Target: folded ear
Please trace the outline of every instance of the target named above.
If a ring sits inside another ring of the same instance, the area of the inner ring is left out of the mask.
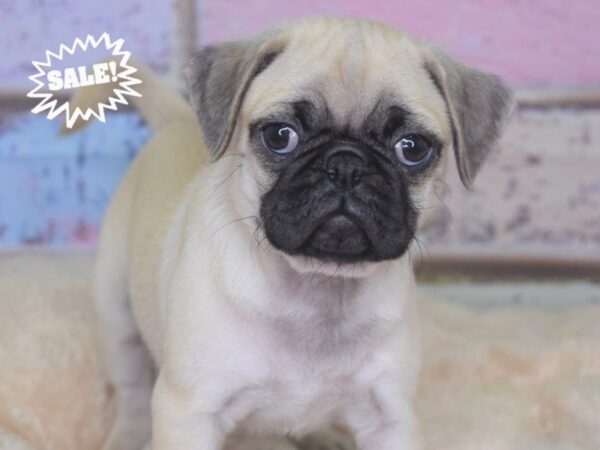
[[[205,141],[213,161],[219,159],[228,147],[237,122],[239,112],[244,96],[255,77],[267,68],[284,48],[283,39],[263,36],[250,40],[238,41],[206,46],[198,51],[192,58],[186,69],[186,74],[191,101],[197,113]]]
[[[426,57],[425,66],[445,100],[452,127],[454,148],[459,172],[463,184],[468,188],[472,187],[473,181],[484,161],[494,147],[515,104],[511,91],[498,77],[466,66],[456,61],[439,51],[431,50]]]

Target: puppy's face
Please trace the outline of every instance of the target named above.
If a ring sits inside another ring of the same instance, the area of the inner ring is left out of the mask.
[[[301,270],[314,258],[323,264],[368,263],[398,258],[405,253],[415,235],[421,210],[426,206],[433,180],[440,175],[447,156],[454,146],[463,180],[468,184],[498,133],[498,127],[510,107],[508,91],[494,78],[449,62],[395,30],[377,23],[347,19],[311,19],[254,42],[204,50],[190,71],[192,92],[206,139],[216,158],[229,149],[240,156],[239,167],[229,181],[236,186],[236,202],[241,215],[256,215],[269,242],[284,253],[295,267]],[[226,105],[209,105],[222,99],[207,99],[215,89],[223,96],[226,87],[215,88],[215,69],[223,79],[226,72],[234,72],[235,93]],[[226,111],[223,120],[230,124],[210,124],[216,108]],[[218,133],[206,128],[212,126],[225,127]],[[470,134],[465,133],[464,127],[474,128]],[[487,117],[477,117],[483,110]]]
[[[427,128],[393,97],[382,94],[376,103],[364,100],[353,106],[370,110],[353,124],[336,114],[325,96],[311,100],[301,99],[277,105],[281,112],[255,118],[249,128],[250,151],[261,161],[261,172],[268,172],[268,188],[260,200],[260,216],[267,237],[274,246],[287,254],[310,256],[324,261],[343,262],[377,261],[399,257],[405,252],[416,231],[419,199],[423,197],[440,159],[441,141],[431,127]]]
[[[395,43],[396,61],[380,34],[361,35],[360,31],[341,29],[340,33],[318,40],[310,37],[323,35],[314,31],[299,37],[298,51],[281,54],[266,74],[274,74],[275,78],[259,75],[248,92],[241,114],[242,135],[238,146],[254,163],[246,165],[261,187],[256,200],[266,236],[271,244],[289,255],[307,256],[337,263],[375,261],[397,258],[405,252],[415,234],[420,207],[425,203],[430,184],[441,166],[442,157],[451,139],[451,133],[444,115],[444,102],[417,56],[407,44]]]

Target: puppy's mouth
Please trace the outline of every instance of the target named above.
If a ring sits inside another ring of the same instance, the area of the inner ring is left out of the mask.
[[[359,221],[348,214],[341,211],[337,211],[327,217],[320,223],[303,244],[299,250],[299,252],[307,256],[311,256],[326,260],[333,260],[343,262],[354,262],[360,260],[368,259],[369,255],[374,250],[367,233],[359,223]]]
[[[371,262],[394,259],[404,254],[412,238],[412,231],[391,214],[387,217],[372,211],[364,201],[351,195],[338,196],[334,194],[333,198],[309,201],[318,205],[309,211],[319,210],[320,214],[299,214],[298,208],[292,208],[291,214],[270,215],[270,220],[264,221],[266,235],[273,246],[292,256],[307,256],[326,262],[341,264],[348,263]]]

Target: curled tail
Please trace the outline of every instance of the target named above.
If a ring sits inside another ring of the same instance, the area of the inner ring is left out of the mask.
[[[143,82],[133,88],[142,95],[140,97],[132,96],[127,96],[128,101],[139,111],[141,115],[151,128],[156,131],[181,116],[195,116],[191,107],[181,94],[171,88],[157,75],[148,67],[131,57],[127,63],[138,70],[132,75]],[[88,108],[97,108],[98,103],[106,101],[119,84],[115,82],[86,86],[76,90],[70,100],[71,108],[80,108],[84,111]],[[70,129],[64,120],[60,132],[66,134],[81,130],[88,122],[79,118]]]

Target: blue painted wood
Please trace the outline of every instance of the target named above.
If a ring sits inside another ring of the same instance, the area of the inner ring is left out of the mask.
[[[149,136],[149,130],[136,113],[107,114],[107,123],[91,122],[83,131],[66,136],[58,135],[60,120],[50,121],[43,117],[27,114],[17,118],[0,131],[0,247],[11,247],[21,245],[92,245],[95,241],[102,215],[112,192],[138,150]]]

